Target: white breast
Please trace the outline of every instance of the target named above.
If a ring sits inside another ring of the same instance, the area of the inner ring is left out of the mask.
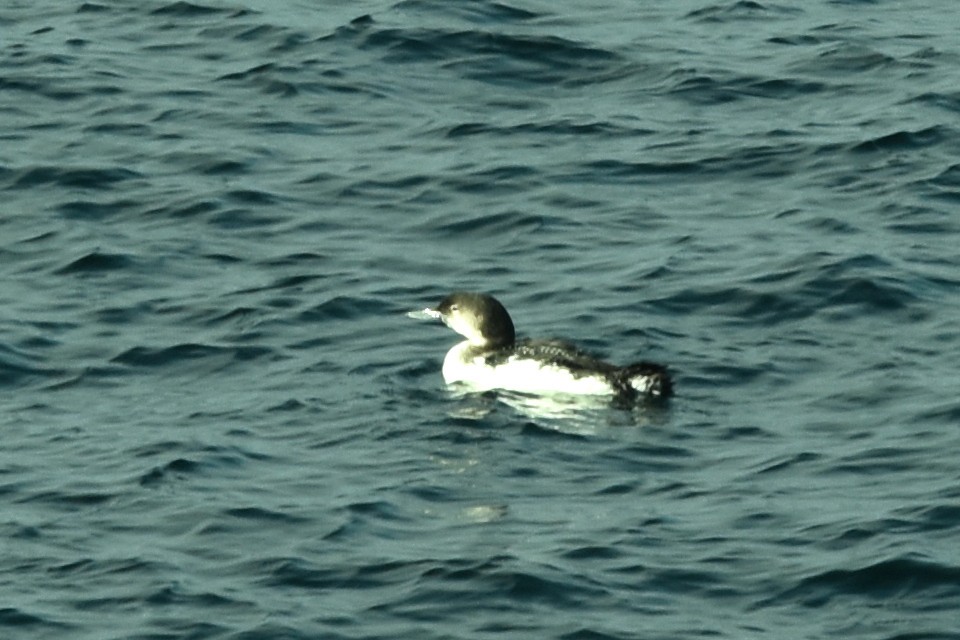
[[[600,375],[576,377],[565,368],[525,358],[511,357],[497,366],[489,366],[482,357],[464,358],[465,354],[471,345],[466,341],[453,347],[445,356],[442,372],[446,383],[464,383],[479,391],[505,389],[524,393],[545,394],[608,395],[613,393],[612,387]]]

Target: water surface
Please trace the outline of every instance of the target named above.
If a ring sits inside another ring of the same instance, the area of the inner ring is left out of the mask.
[[[0,486],[3,499],[0,635],[13,638],[562,638],[956,638],[960,598],[958,422],[960,134],[960,43],[949,2],[668,2],[410,1],[353,3],[13,2],[0,9]],[[509,397],[449,394],[438,371],[454,333],[403,317],[453,290],[487,290],[504,301],[522,335],[566,337],[619,363],[648,358],[671,366],[678,394],[667,407],[591,407],[571,415],[538,415]]]

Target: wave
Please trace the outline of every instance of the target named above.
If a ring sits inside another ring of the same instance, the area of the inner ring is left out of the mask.
[[[672,312],[692,313],[710,311],[733,319],[770,325],[809,317],[826,312],[835,318],[878,313],[903,313],[918,309],[920,299],[909,284],[898,277],[890,275],[890,265],[877,255],[844,256],[826,253],[816,253],[791,258],[740,285],[716,288],[685,288],[669,296],[656,301],[656,305]]]
[[[110,362],[137,368],[148,368],[175,367],[188,362],[203,361],[219,362],[250,361],[265,358],[274,352],[272,348],[256,346],[222,346],[194,343],[184,343],[167,347],[155,348],[139,346],[128,349],[112,358]]]
[[[855,568],[845,569],[829,569],[801,579],[797,585],[767,601],[766,605],[780,603],[786,600],[801,602],[804,606],[818,608],[826,606],[834,599],[852,597],[860,599],[886,601],[891,598],[902,600],[921,596],[925,593],[941,598],[960,595],[960,567],[935,562],[912,555],[903,555],[882,560]]]

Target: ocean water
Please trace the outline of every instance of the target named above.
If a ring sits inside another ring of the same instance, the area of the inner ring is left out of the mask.
[[[836,638],[907,640],[960,638],[960,37],[950,0],[579,2],[516,0],[69,2],[6,0],[0,17],[0,637],[18,639],[555,639]],[[523,335],[568,338],[616,362],[652,359],[672,368],[677,394],[667,405],[566,407],[552,412],[505,394],[453,394],[439,377],[442,357],[458,336],[403,316],[453,290],[489,291],[503,300]]]

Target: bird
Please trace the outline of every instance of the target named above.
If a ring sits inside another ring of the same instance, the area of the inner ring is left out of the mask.
[[[503,390],[539,395],[555,394],[593,396],[608,396],[620,402],[632,403],[643,400],[669,398],[673,393],[673,384],[666,366],[643,360],[621,367],[602,360],[566,341],[553,339],[517,339],[513,322],[505,307],[490,294],[471,292],[455,292],[446,296],[435,306],[407,313],[409,317],[438,319],[466,339],[450,349],[443,360],[442,374],[447,385],[463,384],[476,391]]]

